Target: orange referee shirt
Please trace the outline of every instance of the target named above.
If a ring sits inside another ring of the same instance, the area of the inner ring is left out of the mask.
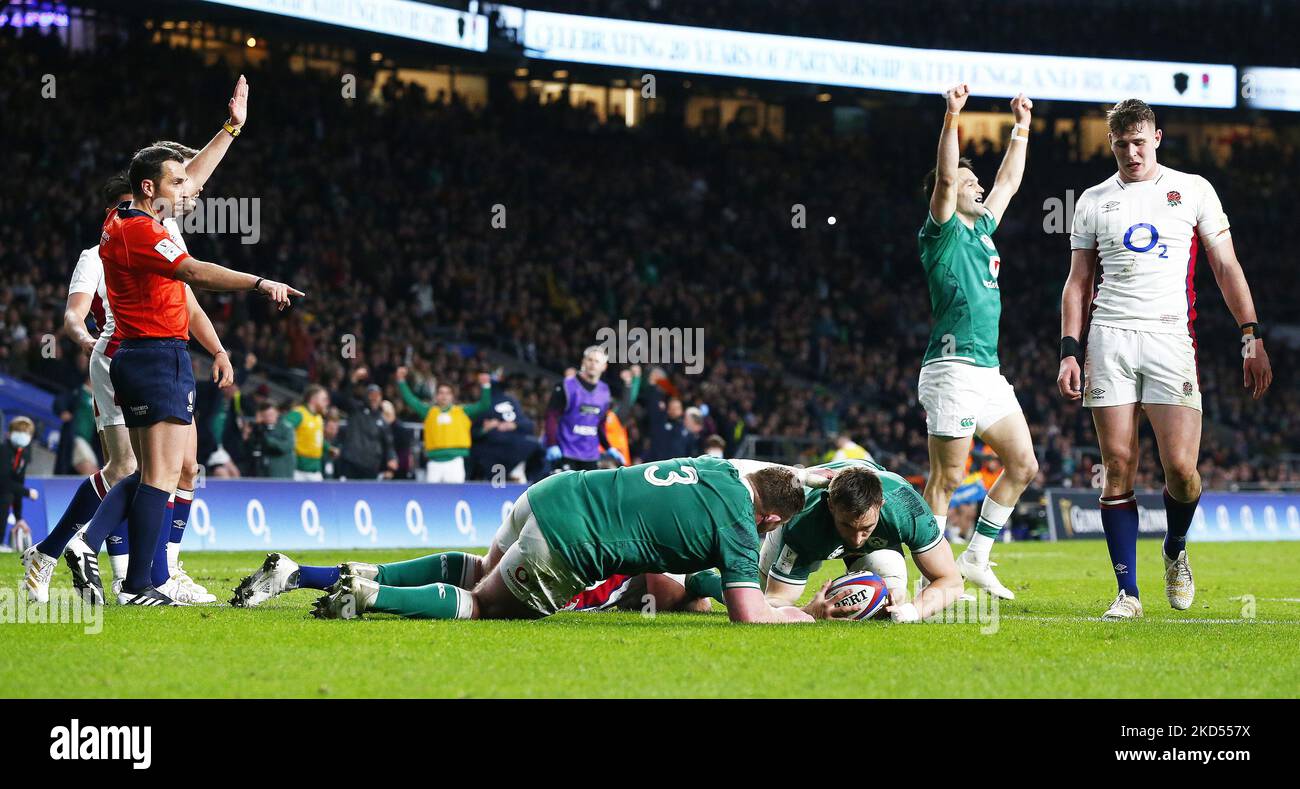
[[[109,303],[116,319],[117,335],[120,339],[154,338],[188,339],[189,331],[185,284],[171,277],[177,266],[189,256],[170,236],[162,224],[148,214],[124,203],[108,212],[101,236],[100,251]]]

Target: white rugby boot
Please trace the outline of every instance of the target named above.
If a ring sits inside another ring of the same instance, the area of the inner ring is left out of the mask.
[[[1143,617],[1143,610],[1140,600],[1136,597],[1129,596],[1121,590],[1117,597],[1108,610],[1103,614],[1102,619],[1106,621],[1116,621]]]
[[[1002,599],[1011,600],[1015,599],[1015,594],[1001,583],[991,568],[997,564],[985,557],[981,560],[968,549],[957,558],[956,564],[964,579],[995,596]]]
[[[234,595],[229,604],[236,607],[254,607],[282,593],[298,588],[299,574],[299,565],[283,553],[271,553],[257,571],[243,579],[233,592]]]
[[[1181,551],[1176,559],[1169,559],[1162,548],[1161,552],[1165,565],[1165,590],[1167,598],[1172,608],[1176,610],[1187,610],[1192,605],[1195,594],[1195,586],[1185,550]]]

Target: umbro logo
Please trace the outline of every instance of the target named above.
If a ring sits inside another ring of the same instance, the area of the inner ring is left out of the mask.
[[[1114,565],[1114,570],[1116,574],[1124,575],[1128,573],[1128,566],[1122,563],[1118,563]]]
[[[1117,201],[1109,201],[1102,206],[1101,213],[1107,213],[1115,211],[1119,209],[1121,204]]]

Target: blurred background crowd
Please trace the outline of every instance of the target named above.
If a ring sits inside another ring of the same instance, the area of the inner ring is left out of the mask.
[[[252,295],[200,295],[238,370],[237,387],[199,386],[200,460],[213,475],[290,476],[297,467],[290,414],[301,407],[323,419],[322,472],[325,476],[415,478],[424,470],[417,402],[433,403],[444,383],[457,403],[476,403],[488,372],[493,410],[474,417],[470,478],[487,479],[498,464],[532,479],[547,470],[541,439],[548,397],[606,326],[702,328],[704,369],[689,375],[682,364],[611,364],[605,377],[622,409],[631,459],[657,460],[649,426],[677,431],[671,452],[697,455],[709,447],[807,464],[861,447],[891,468],[918,478],[926,472],[926,435],[915,387],[929,328],[929,303],[915,240],[927,209],[920,181],[932,164],[944,107],[938,96],[905,112],[875,111],[862,129],[791,123],[781,136],[730,126],[691,128],[654,114],[634,128],[592,105],[498,92],[482,107],[393,78],[378,89],[364,72],[355,98],[340,98],[338,77],[294,70],[275,58],[241,67],[251,85],[249,123],[204,194],[260,199],[260,240],[249,245],[230,232],[187,236],[196,257],[290,281],[309,296],[283,316]],[[0,31],[0,91],[6,156],[0,182],[0,372],[54,391],[62,434],[56,471],[83,473],[98,460],[83,356],[61,329],[68,279],[80,250],[95,242],[104,212],[95,191],[139,147],[160,138],[200,147],[218,128],[236,70],[206,67],[202,55],[129,36],[73,53],[54,37]],[[1068,268],[1068,222],[1046,231],[1053,199],[1062,205],[1115,171],[1107,154],[1081,155],[1077,138],[1035,134],[1024,182],[995,237],[1003,260],[1001,363],[1027,414],[1041,464],[1039,485],[1091,486],[1098,457],[1088,413],[1056,394],[1060,293]],[[1199,359],[1206,420],[1201,467],[1208,488],[1293,485],[1299,480],[1300,391],[1286,345],[1270,345],[1276,382],[1264,401],[1254,404],[1242,387],[1238,333],[1207,267],[1196,271]],[[1292,316],[1293,244],[1286,235],[1300,171],[1292,136],[1215,140],[1226,156],[1199,155],[1186,137],[1167,136],[1160,161],[1206,176],[1219,192],[1263,322]],[[792,3],[808,13],[735,13],[730,2],[681,4],[554,0],[536,5],[571,12],[642,16],[676,22],[903,43],[919,24],[908,3],[888,3],[891,13],[842,20],[851,4]],[[934,27],[932,46],[969,47],[976,28],[985,47],[1007,51],[1038,46],[1012,29],[989,26],[954,2],[961,23]],[[1070,54],[1123,55],[1120,37],[1090,36],[1058,41]],[[990,184],[1002,153],[986,143],[966,149],[983,184]],[[1143,434],[1142,486],[1160,487],[1161,474],[1149,432]],[[1107,26],[1116,3],[1079,2],[1079,17]],[[123,51],[150,47],[151,69],[127,69]],[[35,89],[45,73],[64,74],[54,100]],[[503,438],[503,402],[519,425]],[[806,228],[791,226],[796,204],[806,209]],[[1155,34],[1146,57],[1165,56]],[[1266,3],[1281,20],[1295,9]],[[1008,3],[1028,16],[1032,2]],[[201,377],[207,355],[194,351]]]

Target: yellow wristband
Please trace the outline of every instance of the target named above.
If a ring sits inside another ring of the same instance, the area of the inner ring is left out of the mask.
[[[946,112],[943,127],[945,129],[955,128],[958,125],[959,113]]]
[[[223,130],[230,134],[232,138],[236,138],[242,133],[242,125],[236,126],[227,121],[222,126]]]

